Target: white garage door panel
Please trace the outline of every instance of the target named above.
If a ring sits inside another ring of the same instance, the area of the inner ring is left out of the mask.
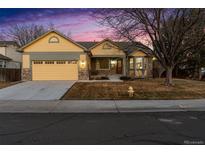
[[[78,69],[77,64],[67,64],[69,63],[63,64],[44,64],[46,63],[40,64],[34,64],[33,62],[32,67],[32,79],[35,80],[77,80],[78,78]]]

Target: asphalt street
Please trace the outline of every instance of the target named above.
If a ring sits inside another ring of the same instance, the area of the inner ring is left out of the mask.
[[[35,145],[43,145],[47,144],[52,145],[66,144],[91,145],[111,145],[120,144],[125,145],[148,144],[205,144],[205,112],[185,112],[149,113],[143,112],[145,113],[135,113],[91,114],[60,114],[62,113],[50,114],[45,113],[39,114],[35,113],[31,114],[22,114],[0,113],[0,144],[6,144],[13,145],[17,144],[22,145],[28,144]]]

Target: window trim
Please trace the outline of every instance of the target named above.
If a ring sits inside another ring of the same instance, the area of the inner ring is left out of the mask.
[[[35,60],[34,59],[33,64],[35,64],[39,65],[44,64],[44,61],[40,60]]]
[[[112,45],[111,44],[107,42],[108,43],[104,43],[103,45],[103,49],[108,49],[108,50],[112,49]]]
[[[55,61],[53,60],[47,60],[43,62],[46,64],[55,64]]]
[[[57,65],[62,64],[62,65],[66,64],[66,61],[64,60],[57,60],[56,63]]]
[[[129,60],[129,70],[134,70],[135,68],[135,58],[134,57],[130,57]],[[130,59],[134,60],[133,61],[132,66],[134,68],[130,68],[131,64],[130,66]]]
[[[60,42],[59,38],[55,36],[52,36],[50,37],[48,42],[51,43],[59,43]],[[56,39],[58,41],[52,41],[52,39]]]
[[[0,68],[6,68],[6,62],[7,61],[1,60],[0,61],[2,64],[0,65],[1,67]]]
[[[135,70],[145,70],[145,66],[144,59],[145,57],[140,56],[136,56],[135,59]],[[141,69],[136,67],[136,63],[137,65],[136,60],[138,58],[142,58],[142,68]]]

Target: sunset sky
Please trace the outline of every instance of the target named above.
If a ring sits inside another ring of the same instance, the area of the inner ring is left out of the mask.
[[[94,18],[90,16],[92,9],[41,9],[37,8],[39,9],[0,9],[0,30],[2,31],[7,30],[9,26],[17,24],[24,24],[22,23],[31,24],[31,23],[38,24],[47,25],[51,23],[54,24],[55,28],[60,31],[64,33],[64,34],[71,33],[71,38],[77,41],[94,41],[102,40],[102,38],[106,37],[104,32],[108,29],[104,27],[99,25]]]

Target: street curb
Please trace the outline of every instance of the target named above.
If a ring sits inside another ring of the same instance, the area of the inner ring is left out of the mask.
[[[204,112],[205,110],[205,109],[194,108],[192,109],[154,109],[150,108],[148,109],[140,109],[130,110],[122,111],[124,110],[118,111],[8,111],[0,112],[0,114],[4,114],[8,113],[10,114],[14,113],[12,114],[19,113],[17,114],[26,113],[24,114],[29,113],[31,113],[36,114],[34,113],[47,114],[66,114],[64,113],[71,114],[102,114],[117,114],[134,113],[141,113],[145,112],[149,113],[162,112]]]
[[[16,101],[12,100],[8,101],[9,100],[5,101],[0,101],[0,113],[127,113],[150,112],[178,112],[201,111],[205,111],[205,100],[179,101],[171,101],[173,100],[165,101],[143,101],[139,100],[135,101],[96,101],[98,100],[93,101],[83,100],[85,101],[80,100],[74,101],[59,100],[43,101],[30,101]]]

